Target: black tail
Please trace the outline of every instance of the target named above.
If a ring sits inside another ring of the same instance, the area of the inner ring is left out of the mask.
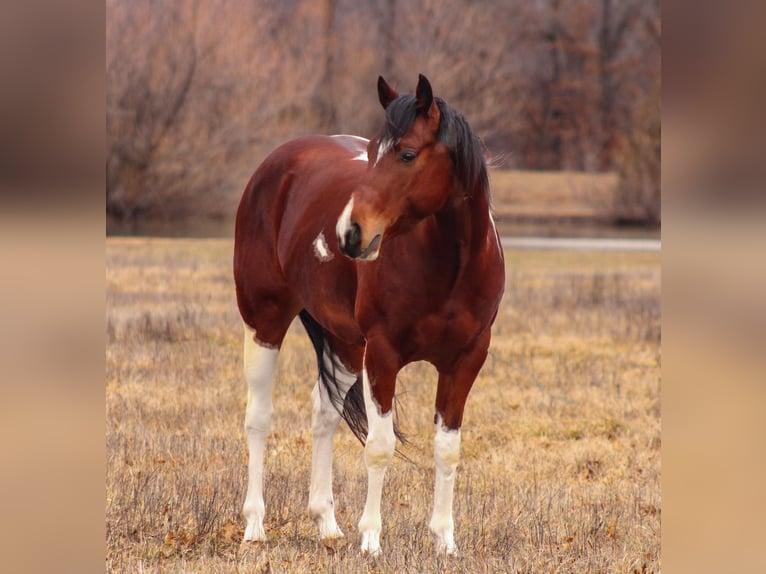
[[[300,319],[311,341],[316,353],[319,373],[319,379],[330,397],[332,403],[345,421],[352,432],[362,444],[365,444],[368,431],[368,425],[363,395],[362,380],[361,374],[357,374],[356,381],[349,389],[344,399],[341,395],[335,369],[342,366],[333,352],[323,327],[304,309],[299,314]],[[395,420],[394,422],[394,431],[397,438],[403,445],[407,443],[405,435],[400,431]],[[331,358],[330,365],[323,359],[324,355]]]

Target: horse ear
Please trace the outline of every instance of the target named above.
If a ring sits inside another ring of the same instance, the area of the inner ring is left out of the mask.
[[[398,97],[398,93],[392,88],[387,83],[382,76],[379,76],[377,85],[378,91],[379,100],[383,108],[386,109],[391,102]]]
[[[420,73],[416,90],[416,110],[418,114],[428,115],[433,103],[433,93],[429,80],[423,75]]]

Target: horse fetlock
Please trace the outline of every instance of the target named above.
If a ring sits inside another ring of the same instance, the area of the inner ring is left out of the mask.
[[[328,514],[315,516],[315,521],[319,531],[319,537],[323,540],[340,538],[344,537],[344,534],[337,524],[334,514],[331,510]]]
[[[252,518],[260,517],[262,518],[265,512],[265,505],[262,499],[260,501],[253,496],[248,496],[243,506],[243,514],[248,521]]]
[[[343,537],[343,533],[337,524],[334,512],[334,503],[332,499],[316,499],[310,501],[308,511],[310,517],[316,522],[319,533],[321,539],[329,539]]]

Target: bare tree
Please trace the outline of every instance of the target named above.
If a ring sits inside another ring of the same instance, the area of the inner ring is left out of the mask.
[[[382,115],[373,92],[379,74],[403,91],[412,91],[417,73],[426,73],[443,97],[463,113],[484,140],[496,166],[535,169],[619,170],[628,176],[629,149],[654,149],[633,144],[660,123],[658,107],[652,104],[659,78],[660,0],[499,0],[442,2],[438,0],[357,2],[353,0],[299,0],[236,2],[220,0],[107,0],[107,212],[112,218],[173,217],[199,213],[230,216],[244,183],[265,153],[288,138],[307,133],[355,133],[369,137],[379,128]]]
[[[197,66],[197,53],[194,32],[194,10],[189,20],[176,4],[156,14],[134,10],[112,3],[107,10],[122,12],[122,19],[115,13],[110,20],[113,26],[120,21],[129,31],[139,32],[145,43],[125,45],[126,36],[111,37],[116,41],[107,52],[107,209],[120,216],[129,216],[132,211],[143,208],[141,196],[158,149],[168,132],[176,123],[188,97]],[[149,65],[134,67],[126,55],[131,51]],[[167,30],[174,30],[173,42],[166,41]],[[113,27],[108,33],[116,34]]]
[[[644,2],[635,0],[631,2],[616,2],[612,0],[601,0],[600,15],[601,20],[598,37],[599,56],[598,65],[598,73],[600,84],[599,113],[602,138],[601,154],[599,162],[599,169],[604,170],[613,166],[611,155],[618,144],[617,137],[620,126],[616,104],[621,85],[626,79],[626,73],[620,73],[619,58],[625,46],[628,35],[638,26]]]
[[[275,37],[281,13],[270,10],[265,2],[250,13],[234,10],[226,2],[161,2],[157,0],[111,0],[107,5],[107,210],[112,218],[129,219],[143,214],[167,218],[198,212],[227,214],[231,207],[224,198],[235,196],[253,165],[244,157],[261,143],[276,140],[273,125],[289,112],[290,103],[270,95],[282,64],[274,52],[259,50],[259,42]]]

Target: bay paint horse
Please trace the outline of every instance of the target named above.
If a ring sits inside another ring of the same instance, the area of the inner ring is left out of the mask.
[[[234,254],[234,273],[238,306],[245,324],[244,366],[248,389],[245,425],[249,451],[248,487],[243,512],[247,522],[244,541],[265,540],[262,482],[264,448],[272,416],[272,388],[280,345],[294,317],[300,316],[316,351],[320,375],[312,393],[312,464],[308,512],[316,521],[322,540],[344,536],[335,520],[332,484],[332,438],[342,417],[363,441],[368,477],[367,501],[358,525],[364,553],[380,553],[380,505],[384,475],[394,456],[396,438],[392,414],[397,372],[412,361],[429,361],[438,371],[434,424],[435,486],[433,512],[429,523],[438,551],[455,552],[452,506],[464,404],[488,352],[491,328],[504,290],[504,256],[490,212],[489,182],[481,145],[464,118],[433,93],[429,81],[421,75],[414,95],[399,95],[380,77],[378,81],[379,100],[385,110],[385,125],[371,141],[349,135],[300,137],[281,146],[265,159],[246,187],[237,212]]]

